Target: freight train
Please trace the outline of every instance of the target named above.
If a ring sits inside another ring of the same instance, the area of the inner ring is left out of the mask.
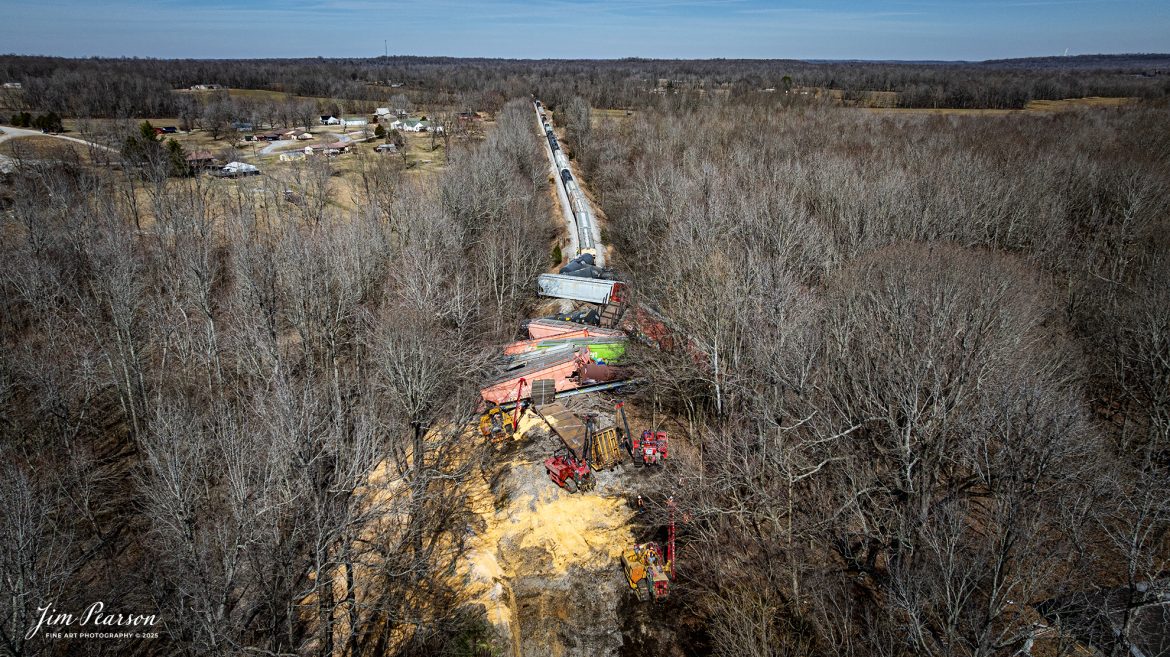
[[[589,202],[572,176],[568,160],[560,146],[540,100],[535,100],[534,104],[560,176],[560,181],[565,190],[577,226],[579,253],[589,253],[600,258],[594,234],[594,217]]]

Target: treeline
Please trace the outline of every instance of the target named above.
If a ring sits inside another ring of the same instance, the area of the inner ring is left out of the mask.
[[[702,453],[675,465],[683,479],[672,493],[685,516],[679,530],[681,590],[717,655],[953,655],[1074,654],[1088,641],[1108,655],[1150,649],[1149,623],[1165,622],[1154,602],[1170,569],[1170,293],[1170,142],[1167,109],[1148,107],[1041,117],[879,117],[854,111],[797,109],[783,112],[733,105],[568,128],[587,137],[575,156],[606,213],[617,266],[632,274],[640,303],[657,310],[680,338],[671,351],[643,350],[639,357],[648,401],[683,418]]]
[[[553,106],[579,94],[596,107],[646,107],[673,102],[663,97],[681,95],[693,103],[712,93],[738,97],[794,87],[830,88],[853,94],[897,92],[901,107],[1020,108],[1029,100],[1095,96],[1165,97],[1170,89],[1170,58],[1163,55],[1095,56],[1040,60],[1010,60],[982,63],[810,62],[794,60],[518,60],[421,57],[384,57],[360,59],[222,60],[72,59],[12,56],[0,57],[0,78],[23,82],[28,107],[80,116],[133,117],[175,116],[178,98],[168,90],[208,84],[342,100],[380,102],[394,93],[407,92],[416,104],[459,106],[469,109],[495,111],[509,98],[538,94]]]
[[[359,157],[359,210],[344,214],[330,204],[331,164],[309,163],[297,174],[306,198],[288,202],[279,187],[267,194],[232,193],[204,179],[149,179],[72,166],[19,168],[6,185],[0,285],[0,537],[0,652],[7,655],[452,654],[488,631],[482,618],[468,610],[454,575],[472,519],[464,482],[480,473],[481,445],[463,434],[486,358],[530,307],[535,276],[546,262],[550,234],[531,228],[548,223],[547,175],[527,103],[506,105],[495,129],[476,150],[463,150],[435,186],[412,183],[396,158]],[[80,615],[93,601],[106,601],[105,613],[156,614],[158,639],[51,641],[45,633],[80,628],[44,627],[30,638],[44,607]]]

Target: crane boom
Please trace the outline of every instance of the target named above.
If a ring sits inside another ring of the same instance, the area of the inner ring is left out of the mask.
[[[673,580],[676,572],[675,555],[675,521],[674,517],[675,509],[675,504],[672,495],[668,501],[669,512],[670,516],[668,530],[668,535],[667,552],[665,556],[667,567],[667,572]]]

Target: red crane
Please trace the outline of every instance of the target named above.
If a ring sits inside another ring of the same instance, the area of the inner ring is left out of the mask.
[[[667,551],[665,556],[667,572],[673,581],[676,577],[675,546],[675,521],[674,517],[675,511],[675,503],[672,496],[668,498],[669,517]]]

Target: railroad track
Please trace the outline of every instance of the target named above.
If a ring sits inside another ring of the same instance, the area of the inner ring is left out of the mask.
[[[545,137],[545,147],[550,159],[553,174],[558,182],[558,195],[567,207],[564,214],[570,235],[570,258],[586,252],[593,255],[598,266],[605,266],[604,248],[600,243],[600,234],[593,210],[588,200],[573,176],[569,162],[554,133],[550,117],[539,100],[534,100],[533,105],[537,118]]]

